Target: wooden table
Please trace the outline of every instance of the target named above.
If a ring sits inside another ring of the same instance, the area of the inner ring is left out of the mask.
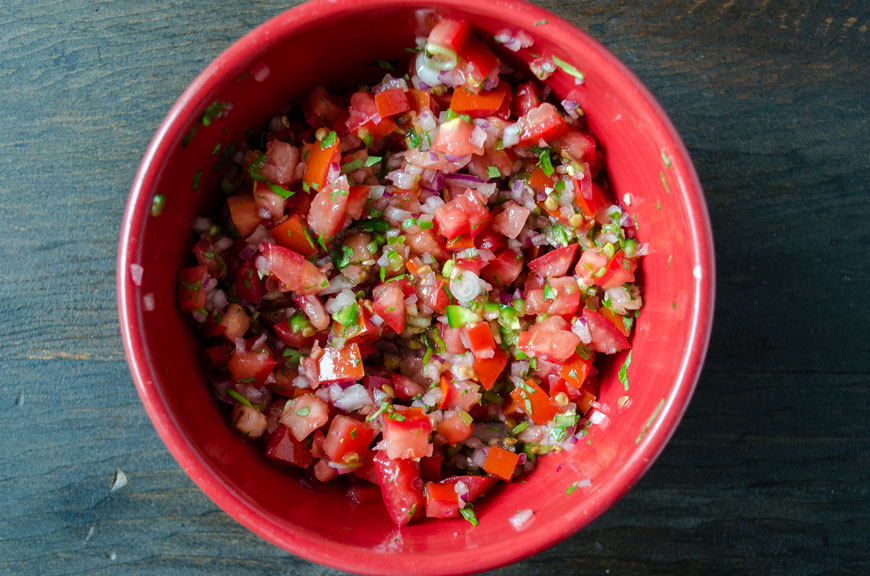
[[[705,369],[687,415],[662,457],[629,495],[583,532],[544,553],[494,574],[801,574],[870,573],[870,319],[868,312],[870,213],[870,125],[869,4],[865,2],[672,0],[627,2],[588,1],[538,2],[591,33],[627,63],[657,96],[686,141],[705,189],[716,236],[719,283],[715,329]],[[114,267],[119,224],[132,177],[149,139],[174,100],[206,64],[245,32],[294,3],[281,1],[64,1],[0,0],[0,475],[0,574],[335,574],[265,543],[224,514],[193,485],[164,448],[139,402],[124,359],[115,310]],[[113,493],[109,490],[117,469],[125,471],[129,484]]]

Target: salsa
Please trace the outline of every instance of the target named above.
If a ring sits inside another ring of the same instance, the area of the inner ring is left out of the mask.
[[[637,243],[633,219],[612,199],[601,148],[589,131],[581,108],[582,86],[555,103],[548,87],[503,63],[466,22],[442,19],[420,38],[404,77],[393,69],[377,84],[338,95],[318,86],[303,100],[298,114],[280,115],[236,149],[223,170],[224,205],[216,218],[196,218],[195,265],[179,271],[178,306],[191,316],[204,343],[205,361],[216,398],[232,406],[232,425],[244,438],[261,440],[267,459],[302,470],[320,482],[346,481],[349,496],[359,505],[379,496],[393,521],[400,526],[420,518],[463,517],[476,525],[473,503],[497,483],[516,480],[548,452],[570,449],[586,432],[598,393],[596,358],[628,349],[634,319],[642,303],[634,272],[645,248]],[[560,69],[582,81],[575,67],[557,58],[536,57],[530,68],[540,79]],[[527,50],[533,43],[526,35],[502,31],[495,38],[509,51]]]

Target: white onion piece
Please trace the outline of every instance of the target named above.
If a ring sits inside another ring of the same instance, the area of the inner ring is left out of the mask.
[[[346,307],[352,304],[356,301],[356,297],[352,291],[348,289],[344,289],[334,297],[328,300],[325,305],[325,309],[330,315],[335,314]]]
[[[593,410],[589,415],[589,421],[594,425],[601,425],[608,417],[602,412],[598,410]]]
[[[450,283],[450,291],[457,300],[462,304],[466,304],[473,300],[482,293],[483,289],[482,283],[478,276],[470,271],[463,271],[461,275],[458,279],[452,279]]]
[[[270,266],[269,262],[266,258],[261,255],[258,255],[255,261],[255,264],[259,274],[262,277],[267,277],[270,273]]]
[[[534,515],[533,511],[529,509],[521,509],[508,520],[515,530],[521,530],[525,525],[533,519]]]
[[[395,224],[400,224],[406,220],[412,217],[412,214],[409,212],[396,207],[391,206],[384,211],[384,216],[390,223]]]
[[[587,324],[585,320],[581,318],[577,318],[572,325],[571,331],[579,337],[584,344],[588,344],[591,343],[591,334]]]
[[[521,127],[519,123],[515,123],[506,127],[504,130],[502,139],[504,147],[507,148],[511,147],[515,145],[519,142],[519,136],[521,131]]]
[[[222,252],[228,249],[233,246],[233,239],[226,237],[221,237],[214,245],[215,249]]]
[[[134,263],[130,265],[130,271],[131,279],[134,285],[138,287],[141,286],[144,272],[144,267]]]
[[[435,129],[437,125],[435,117],[430,108],[426,107],[423,111],[418,117],[418,121],[422,130],[428,132]]]
[[[379,327],[383,325],[384,321],[384,319],[377,314],[376,313],[371,316],[370,320],[374,326]]]
[[[427,58],[424,51],[421,51],[415,60],[415,70],[418,77],[425,83],[432,87],[441,85],[441,82],[439,78],[440,71],[429,67]]]
[[[148,293],[143,296],[143,307],[145,311],[153,311],[155,308],[155,297],[153,293]]]
[[[201,217],[194,218],[192,225],[194,231],[201,234],[206,232],[210,229],[212,225],[212,221],[209,219]]]
[[[360,384],[355,384],[343,390],[343,395],[338,399],[334,401],[334,405],[339,409],[351,412],[373,403],[365,387]]]
[[[374,199],[381,199],[385,191],[385,186],[381,185],[374,185],[369,187],[369,198]]]
[[[486,141],[487,134],[483,129],[476,125],[472,131],[470,139],[471,144],[476,148],[483,148]]]

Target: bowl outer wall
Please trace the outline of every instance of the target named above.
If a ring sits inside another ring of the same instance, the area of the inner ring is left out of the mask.
[[[120,321],[125,348],[137,389],[157,431],[184,470],[209,497],[241,523],[268,540],[300,556],[344,570],[374,574],[403,574],[410,570],[422,574],[455,574],[476,572],[500,566],[541,551],[585,526],[622,496],[638,480],[662,450],[684,412],[698,378],[711,331],[714,287],[713,242],[701,187],[684,146],[664,112],[638,80],[614,56],[580,30],[539,8],[520,2],[494,2],[470,8],[463,2],[445,1],[426,5],[455,12],[468,11],[509,20],[520,28],[543,19],[548,20],[548,35],[566,46],[579,45],[602,60],[603,65],[619,73],[610,80],[617,89],[627,92],[634,104],[646,112],[654,138],[667,148],[677,181],[676,189],[689,191],[685,198],[696,265],[701,273],[692,286],[690,337],[674,387],[630,458],[606,484],[587,497],[586,506],[569,510],[561,522],[542,525],[531,524],[521,537],[506,539],[505,545],[415,554],[403,563],[394,555],[373,552],[369,555],[352,544],[324,538],[302,528],[282,525],[259,513],[203,459],[180,428],[155,382],[154,373],[141,332],[141,304],[127,271],[132,263],[138,262],[139,243],[155,185],[160,178],[160,167],[183,135],[186,120],[200,112],[208,96],[223,77],[249,65],[254,54],[263,49],[264,43],[287,35],[319,19],[334,16],[336,12],[408,6],[407,2],[383,0],[368,2],[312,2],[290,10],[255,29],[217,58],[191,85],[172,108],[156,134],[136,175],[122,226],[117,275]]]

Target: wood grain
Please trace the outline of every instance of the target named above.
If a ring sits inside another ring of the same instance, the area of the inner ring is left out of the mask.
[[[870,572],[870,376],[868,287],[870,104],[868,2],[663,0],[622,3],[591,0],[538,3],[591,33],[632,68],[662,103],[686,142],[704,185],[716,235],[718,286],[715,329],[706,367],[686,417],[663,456],[628,496],[586,530],[546,552],[493,574],[860,574]],[[265,544],[215,507],[178,468],[154,432],[133,388],[118,335],[114,287],[116,242],[127,191],[144,149],[170,104],[209,61],[252,27],[296,2],[141,0],[41,3],[3,0],[0,9],[0,341],[0,574],[338,574]],[[117,468],[127,473],[129,484],[109,492]]]

